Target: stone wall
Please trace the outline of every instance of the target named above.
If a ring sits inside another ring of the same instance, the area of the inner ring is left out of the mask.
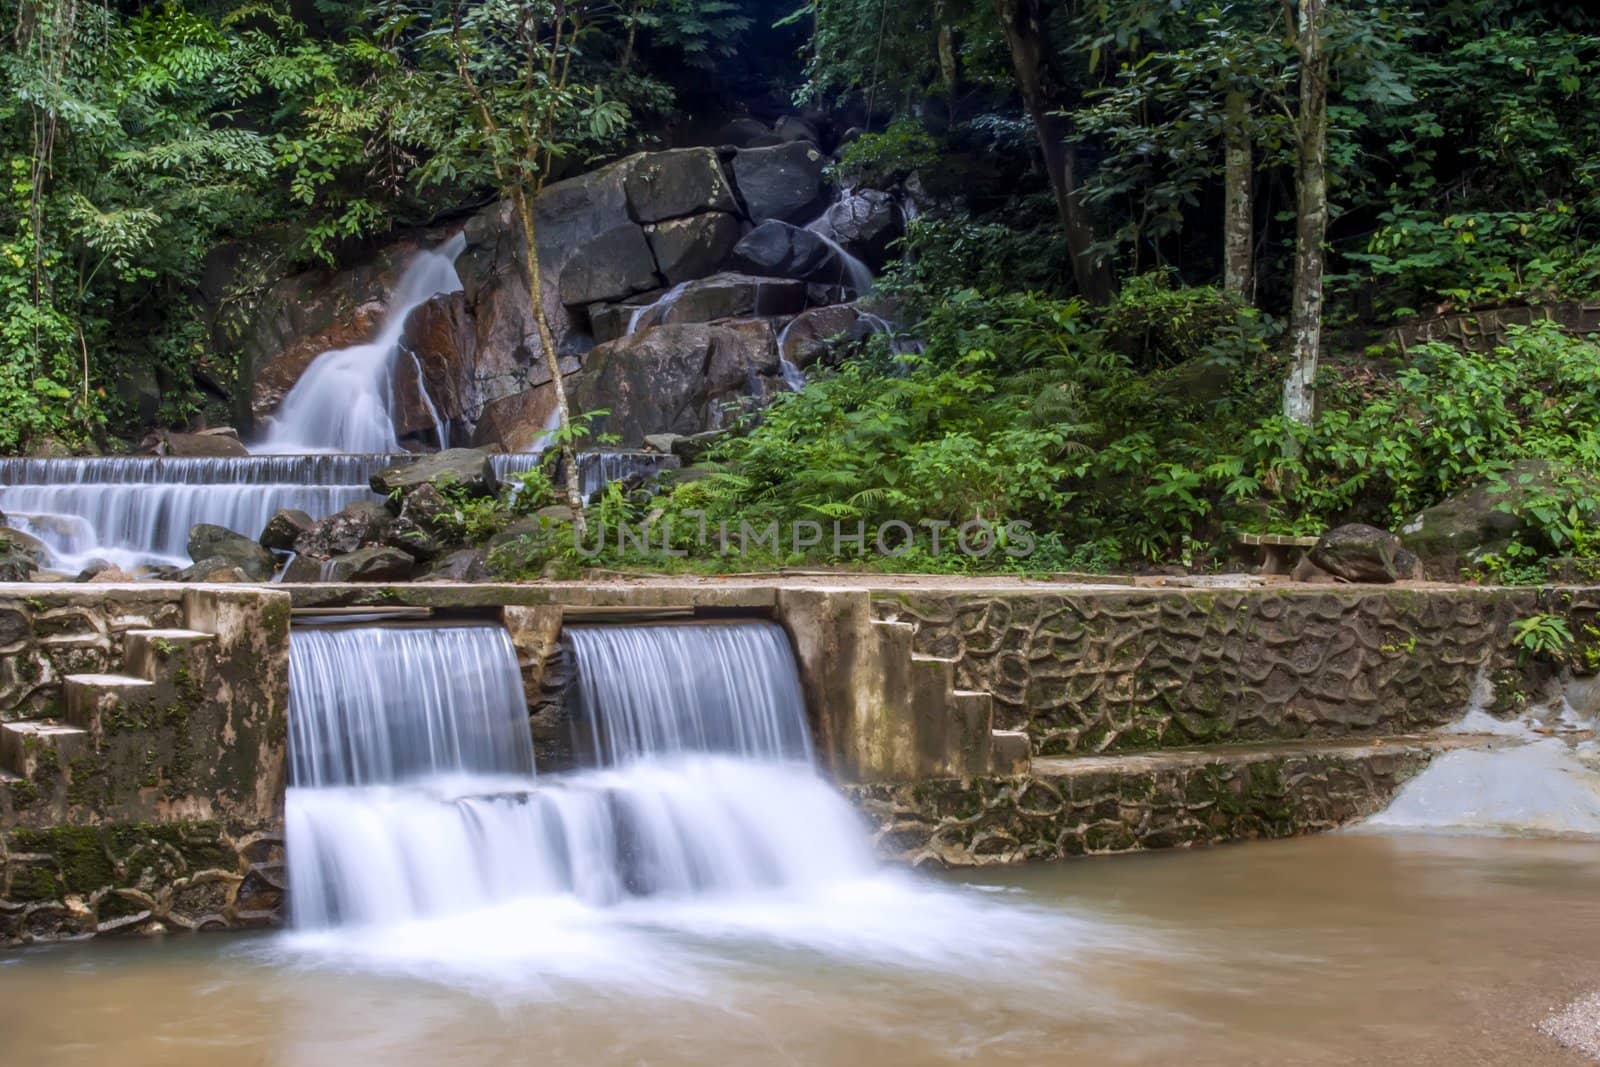
[[[1037,761],[1030,776],[847,787],[847,791],[872,822],[880,854],[892,860],[914,864],[965,867],[1287,836],[1330,830],[1380,810],[1404,781],[1425,766],[1432,753],[1421,746],[1397,745],[1390,748],[1204,754],[1182,761],[1129,758]]]
[[[1027,731],[1037,755],[1124,751],[1232,741],[1319,738],[1412,731],[1445,724],[1461,716],[1481,675],[1507,664],[1509,623],[1534,611],[1539,597],[1531,590],[1452,588],[1267,588],[1210,591],[1141,589],[1043,593],[903,592],[874,595],[874,617],[912,623],[916,653],[955,661],[958,686],[992,693],[996,728]]]
[[[183,622],[183,590],[173,586],[85,586],[80,594],[66,599],[29,586],[0,586],[0,622],[0,722],[49,716],[63,711],[61,677],[77,673],[108,673],[123,663],[126,632],[133,630],[176,627]]]

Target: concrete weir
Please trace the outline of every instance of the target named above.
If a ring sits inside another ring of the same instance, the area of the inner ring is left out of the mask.
[[[1539,611],[1566,615],[1575,634],[1594,624],[1600,588],[1214,586],[1178,587],[838,576],[485,585],[0,585],[0,942],[11,944],[124,930],[225,928],[280,922],[286,896],[282,827],[288,751],[289,634],[294,621],[494,621],[506,626],[520,666],[539,771],[570,768],[573,662],[562,635],[565,624],[769,618],[782,626],[794,648],[818,761],[871,821],[882,856],[913,864],[976,865],[1308,833],[1373,813],[1438,751],[1474,740],[1440,732],[1495,682],[1502,710],[1514,708],[1536,681],[1510,647],[1510,623]]]

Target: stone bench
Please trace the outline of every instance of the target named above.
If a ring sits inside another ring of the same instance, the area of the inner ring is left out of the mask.
[[[1236,537],[1235,544],[1248,551],[1259,561],[1259,573],[1266,575],[1279,575],[1289,573],[1298,559],[1299,554],[1315,546],[1319,542],[1319,537],[1270,534],[1241,534]]]

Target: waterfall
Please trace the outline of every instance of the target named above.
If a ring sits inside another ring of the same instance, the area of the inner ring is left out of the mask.
[[[671,456],[647,452],[615,452],[588,451],[578,454],[578,464],[580,491],[586,504],[599,496],[610,483],[632,479],[646,481],[656,478],[665,470],[679,467],[679,461]]]
[[[589,731],[594,767],[562,775],[533,776],[527,717],[514,652],[504,631],[493,626],[295,630],[291,658],[291,744],[293,780],[285,808],[294,923],[302,929],[368,928],[464,914],[537,898],[601,909],[642,898],[689,898],[811,886],[870,875],[876,867],[855,814],[813,770],[797,669],[785,635],[776,625],[755,622],[700,625],[576,626],[567,629],[582,687],[579,726]]]
[[[571,626],[565,632],[580,666],[580,719],[588,726],[596,764],[617,765],[644,758],[690,752],[716,752],[763,760],[806,759],[810,749],[798,676],[785,632],[774,624],[729,623],[709,625],[666,625],[627,627]]]
[[[465,247],[465,234],[458,234],[435,250],[418,252],[399,279],[376,338],[365,343],[320,354],[283,398],[265,439],[255,449],[264,453],[336,452],[371,453],[400,451],[392,414],[395,363],[405,322],[415,309],[436,295],[459,291],[463,286],[453,264]],[[428,407],[433,407],[420,372],[417,380]]]
[[[195,523],[213,523],[254,538],[278,508],[295,508],[318,518],[373,495],[368,483],[372,474],[406,458],[392,455],[289,455],[227,458],[102,457],[71,459],[0,459],[0,509],[12,525],[40,539],[52,553],[54,567],[74,571],[95,555],[127,568],[145,564],[186,565],[188,532]]]
[[[532,744],[516,652],[504,627],[495,625],[464,626],[315,628],[295,630],[291,642],[291,784],[311,788],[391,784],[441,775],[532,775]]]

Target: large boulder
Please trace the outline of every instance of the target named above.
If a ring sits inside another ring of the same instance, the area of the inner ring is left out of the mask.
[[[774,127],[774,135],[783,143],[803,141],[815,145],[821,142],[819,132],[813,123],[798,115],[786,115],[779,118]]]
[[[371,477],[371,485],[374,491],[386,496],[398,492],[403,495],[425,484],[438,489],[459,488],[475,496],[491,496],[497,489],[497,481],[487,452],[475,449],[458,448],[423,456],[409,462],[380,471]]]
[[[295,542],[294,549],[299,556],[311,559],[326,559],[333,556],[353,552],[362,547],[383,543],[395,516],[380,502],[363,500],[355,502],[338,512],[319,521]]]
[[[725,273],[687,283],[677,292],[640,317],[637,328],[641,330],[662,325],[709,322],[727,318],[789,315],[801,311],[807,305],[805,284],[795,280],[763,278],[731,273]]]
[[[176,580],[184,582],[213,583],[245,583],[265,580],[256,577],[239,567],[234,561],[220,557],[212,557],[197,561],[177,574]]]
[[[622,448],[639,448],[649,434],[671,433],[690,435],[725,426],[741,411],[756,408],[783,390],[775,335],[770,324],[762,320],[735,320],[711,324],[670,325],[643,331],[597,347],[590,355],[585,372],[573,391],[574,410],[606,409],[608,414],[595,420],[594,432],[618,435]]]
[[[554,386],[547,383],[500,398],[484,407],[474,439],[479,444],[497,444],[508,452],[528,451],[547,445],[550,434],[557,422],[557,408]]]
[[[606,231],[585,244],[564,266],[560,275],[560,296],[564,305],[575,306],[604,301],[616,301],[659,285],[654,258],[644,232],[638,225],[627,223]]]
[[[481,549],[460,549],[436,560],[421,578],[426,581],[468,582],[481,582],[490,580],[492,576],[486,564],[486,553]]]
[[[315,526],[315,520],[307,513],[301,510],[284,508],[277,511],[267,522],[258,540],[261,546],[270,550],[291,551],[298,540],[309,532]]]
[[[723,212],[710,212],[688,218],[671,220],[646,227],[646,233],[661,273],[670,285],[706,276],[717,270],[740,240],[741,228],[736,216]]]
[[[858,338],[861,314],[853,305],[839,304],[811,309],[796,316],[780,335],[782,357],[796,366],[803,369],[822,359],[839,342]]]
[[[624,184],[629,206],[634,218],[644,224],[710,211],[731,212],[738,210],[735,199],[715,152],[708,148],[684,148],[634,157],[627,169]]]
[[[1537,500],[1559,499],[1567,493],[1561,473],[1544,460],[1520,460],[1499,477],[1480,482],[1415,515],[1399,531],[1404,546],[1420,558],[1429,578],[1456,579],[1462,567],[1475,564],[1486,556],[1501,552],[1514,540],[1531,532],[1522,512]],[[1572,474],[1565,477],[1577,480],[1588,495],[1600,495],[1600,482],[1587,475]]]
[[[772,218],[800,224],[809,221],[818,215],[826,203],[827,193],[824,175],[827,159],[815,145],[801,141],[771,147],[743,149],[736,153],[732,165],[735,181],[750,218],[758,223]]]
[[[784,143],[770,126],[752,117],[745,116],[731,120],[715,132],[712,138],[717,144],[738,148],[765,147]]]
[[[27,535],[11,529],[0,529],[0,582],[20,582],[30,580],[42,565],[42,560],[48,558],[48,554],[40,545]],[[33,545],[37,545],[37,555]]]
[[[770,220],[760,224],[739,240],[732,250],[727,262],[730,269],[758,276],[802,279],[808,281],[832,279],[840,273],[839,260],[833,249],[814,232],[780,221]]]
[[[161,436],[159,448],[160,454],[174,457],[191,458],[228,458],[247,457],[250,453],[231,430],[227,432],[218,431],[197,433],[164,432]]]
[[[197,524],[191,528],[187,542],[187,550],[190,557],[196,563],[221,560],[226,565],[235,567],[251,581],[269,581],[276,569],[276,562],[272,554],[255,541],[224,527],[212,524]]]
[[[1345,581],[1361,583],[1390,583],[1412,576],[1411,570],[1415,565],[1415,557],[1406,552],[1397,536],[1383,529],[1363,524],[1346,524],[1325,532],[1309,554],[1310,561],[1323,571]]]
[[[875,268],[880,268],[888,258],[890,245],[905,233],[900,209],[891,195],[883,191],[870,189],[852,192],[830,205],[825,214],[826,223],[837,241],[850,252]]]

